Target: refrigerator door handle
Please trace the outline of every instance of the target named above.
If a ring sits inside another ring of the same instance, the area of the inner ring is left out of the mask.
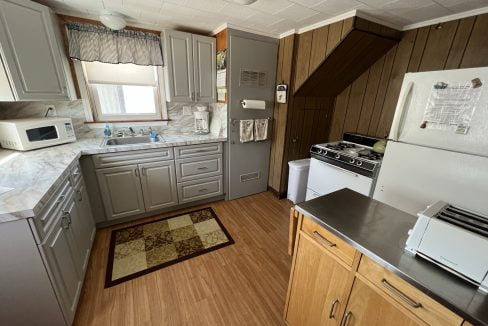
[[[398,108],[399,108],[399,117],[396,122],[397,123],[393,126],[392,133],[392,140],[397,141],[399,140],[401,127],[403,125],[403,121],[405,117],[406,110],[405,107],[408,99],[412,91],[413,87],[413,82],[409,82],[406,87],[407,87],[403,97],[400,100]]]

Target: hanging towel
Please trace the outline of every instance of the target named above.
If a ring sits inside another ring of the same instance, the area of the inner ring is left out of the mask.
[[[254,127],[254,120],[240,120],[240,141],[241,143],[250,142],[254,140],[254,135],[253,131]]]
[[[254,122],[254,137],[255,141],[264,141],[268,139],[268,119],[255,119]]]

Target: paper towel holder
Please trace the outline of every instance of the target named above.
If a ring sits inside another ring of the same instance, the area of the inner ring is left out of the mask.
[[[240,103],[242,107],[242,108],[247,109],[258,109],[265,110],[266,108],[266,101],[262,100],[258,100],[243,99],[239,101],[241,102]],[[246,101],[257,102],[263,102],[263,107],[250,107],[246,108]]]

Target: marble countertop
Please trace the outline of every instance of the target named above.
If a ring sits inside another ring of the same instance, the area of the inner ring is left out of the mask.
[[[488,295],[478,291],[477,287],[446,271],[436,265],[409,253],[404,250],[408,232],[416,222],[416,217],[348,189],[343,189],[330,194],[297,205],[296,209],[349,243],[358,250],[450,309],[475,325],[488,325]]]
[[[75,142],[32,151],[22,152],[0,149],[0,223],[31,217],[35,216],[59,185],[69,173],[70,169],[82,155],[116,152],[198,144],[227,141],[226,137],[210,135],[176,134],[162,134],[164,142],[158,143],[108,146],[102,146],[103,138],[81,138]]]

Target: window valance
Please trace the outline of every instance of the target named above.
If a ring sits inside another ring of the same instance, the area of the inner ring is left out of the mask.
[[[132,63],[138,65],[162,66],[163,62],[160,37],[154,34],[140,31],[124,30],[115,31],[105,27],[96,25],[75,23],[67,23],[66,26],[68,31],[69,47],[69,54],[72,59],[91,62],[96,61],[113,64],[126,63]]]

